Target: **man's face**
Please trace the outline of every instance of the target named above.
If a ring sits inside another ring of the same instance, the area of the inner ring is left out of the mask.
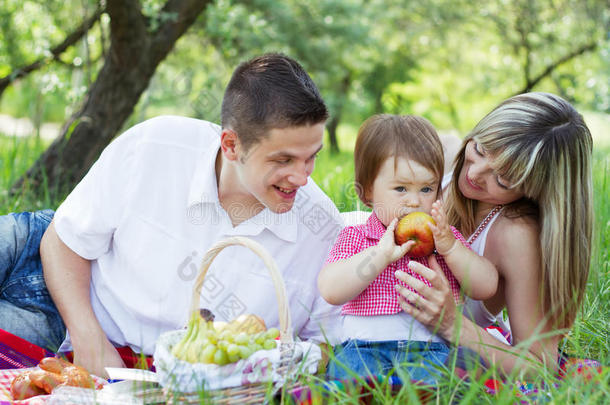
[[[313,171],[316,157],[322,146],[324,127],[323,123],[307,126],[292,127],[281,129],[272,129],[266,138],[251,146],[246,153],[240,152],[236,164],[237,174],[244,192],[248,193],[258,201],[275,213],[281,213],[288,212],[293,206],[298,188],[306,184],[310,175]]]

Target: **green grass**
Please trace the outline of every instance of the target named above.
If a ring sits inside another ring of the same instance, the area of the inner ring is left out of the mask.
[[[56,208],[59,202],[59,198],[53,199],[47,190],[42,196],[33,196],[24,190],[14,196],[9,196],[9,190],[15,181],[19,179],[36,160],[49,145],[48,141],[41,140],[40,138],[30,137],[21,138],[17,137],[9,137],[0,135],[0,214],[4,214],[17,211],[28,211],[46,208]]]
[[[574,327],[564,339],[564,349],[575,356],[599,359],[604,366],[610,364],[610,266],[609,248],[610,244],[610,182],[610,147],[597,146],[594,155],[595,234],[592,267],[583,309]],[[521,397],[517,389],[518,374],[510,378],[497,395],[487,394],[482,381],[493,374],[493,369],[479,379],[466,382],[458,379],[449,372],[431,396],[430,402],[442,404],[457,403],[512,404],[521,401],[528,403],[541,403],[533,401],[544,397],[550,403],[565,404],[604,403],[610,394],[610,368],[606,367],[602,374],[588,380],[579,376],[558,380],[543,368],[532,382],[540,385],[544,384],[548,387],[544,396]],[[21,195],[11,198],[6,191],[15,180],[32,164],[48,144],[32,138],[0,137],[0,167],[1,213],[46,208],[56,208],[60,201],[61,197],[51,198],[48,193],[38,199]],[[337,205],[341,211],[346,211],[366,208],[359,201],[353,188],[353,157],[350,151],[332,157],[326,148],[320,155],[312,177]],[[419,391],[416,386],[405,385],[397,392],[393,392],[385,379],[379,383],[365,394],[375,403],[419,403]],[[322,388],[321,380],[314,380],[313,389],[317,395],[326,397],[331,403],[356,404],[364,394],[358,391],[330,390]]]

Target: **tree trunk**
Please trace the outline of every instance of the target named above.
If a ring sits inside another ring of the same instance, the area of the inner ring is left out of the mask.
[[[330,119],[327,125],[327,131],[328,129],[330,148],[331,154],[339,154],[339,149],[337,137],[337,128],[340,121],[340,114],[334,114]]]
[[[141,14],[139,1],[135,0],[107,0],[107,11],[110,16],[110,45],[107,58],[96,79],[89,89],[83,107],[64,125],[61,134],[24,175],[13,186],[11,191],[14,195],[24,189],[37,195],[44,191],[45,185],[54,196],[60,195],[72,189],[75,184],[83,178],[102,151],[118,132],[133,110],[141,95],[145,90],[157,67],[170,51],[178,39],[193,23],[211,0],[168,0],[160,12],[170,17],[153,33],[147,31],[146,18]]]
[[[351,83],[351,75],[349,72],[341,81],[339,90],[337,96],[340,98],[336,106],[335,111],[327,125],[328,130],[331,154],[337,154],[340,152],[337,137],[337,130],[341,117],[344,105]]]

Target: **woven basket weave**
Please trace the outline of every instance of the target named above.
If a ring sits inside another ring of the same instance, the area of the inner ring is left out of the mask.
[[[273,350],[279,350],[279,364],[276,369],[276,373],[286,378],[292,373],[299,371],[299,365],[295,356],[295,346],[290,313],[287,303],[285,285],[282,277],[278,270],[274,260],[262,245],[248,238],[242,237],[231,237],[218,242],[209,249],[204,256],[193,290],[189,314],[199,309],[200,296],[206,275],[212,262],[223,249],[230,246],[242,246],[248,248],[261,258],[269,272],[275,289],[278,305],[280,333],[278,348]],[[272,382],[261,382],[235,387],[205,391],[204,398],[214,403],[223,404],[232,404],[236,403],[253,404],[261,403],[281,387],[277,383],[274,387]],[[202,402],[201,392],[181,392],[175,387],[165,386],[167,404],[182,403],[193,404]],[[170,371],[157,367],[157,373],[169,373]],[[180,333],[182,337],[186,331],[167,332],[173,334]],[[167,347],[168,352],[172,347]]]

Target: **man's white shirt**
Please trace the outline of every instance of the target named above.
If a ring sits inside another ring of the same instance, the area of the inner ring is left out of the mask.
[[[285,214],[276,214],[267,209],[235,227],[219,202],[214,164],[220,143],[220,128],[212,123],[188,118],[164,116],[152,119],[135,126],[116,139],[107,147],[88,173],[58,209],[54,221],[58,236],[72,251],[91,261],[91,300],[94,312],[110,341],[119,346],[128,345],[137,352],[152,354],[157,337],[163,332],[183,327],[187,320],[193,285],[205,252],[216,242],[229,236],[246,236],[262,244],[275,260],[285,282],[294,331],[301,338],[319,342],[327,339],[334,345],[340,340],[339,307],[329,305],[321,298],[317,289],[317,275],[342,225],[342,221],[334,204],[311,179],[298,191],[293,209]],[[228,321],[243,313],[253,313],[262,317],[268,327],[279,327],[278,306],[272,281],[261,259],[245,247],[233,246],[223,250],[212,263],[201,293],[200,306],[212,310],[218,320]],[[71,350],[71,345],[68,337],[59,350]]]

